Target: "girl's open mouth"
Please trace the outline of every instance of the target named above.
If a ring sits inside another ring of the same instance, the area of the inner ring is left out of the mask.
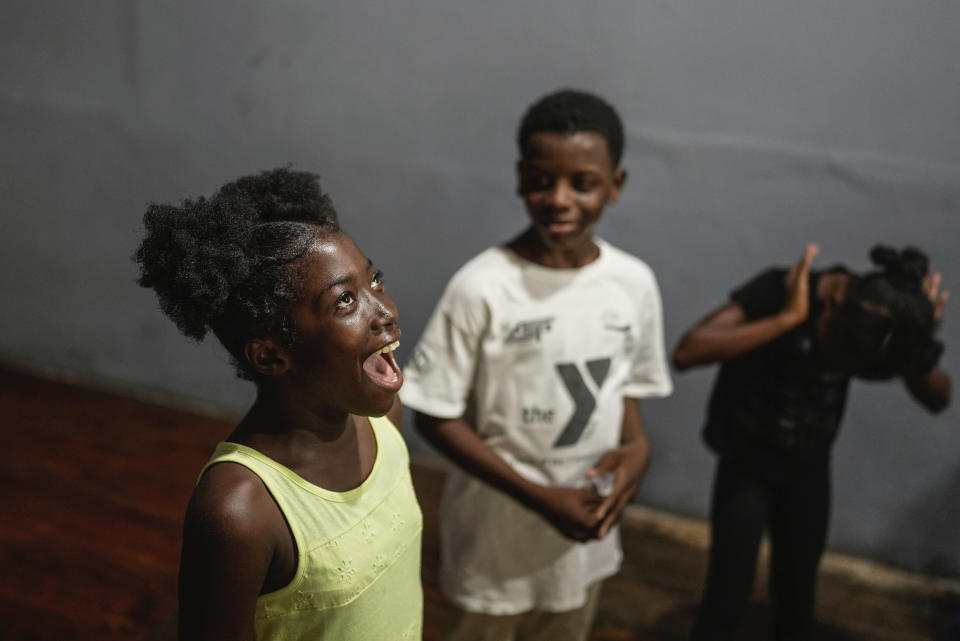
[[[393,353],[399,345],[399,341],[394,341],[371,354],[363,363],[363,370],[375,382],[394,391],[398,390],[402,383],[402,375]]]

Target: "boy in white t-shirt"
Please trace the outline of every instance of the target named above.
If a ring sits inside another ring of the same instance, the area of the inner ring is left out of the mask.
[[[644,262],[594,237],[593,230],[605,206],[616,202],[627,176],[619,164],[623,146],[622,124],[613,107],[594,95],[566,89],[544,97],[530,107],[519,126],[518,192],[532,221],[525,231],[503,247],[492,247],[470,260],[453,276],[409,361],[401,400],[416,411],[416,424],[422,435],[457,464],[447,482],[441,512],[441,588],[459,609],[448,640],[545,640],[586,640],[594,617],[600,582],[620,569],[621,554],[616,523],[641,482],[650,454],[636,399],[670,394],[672,387],[665,359],[660,300],[654,274]]]

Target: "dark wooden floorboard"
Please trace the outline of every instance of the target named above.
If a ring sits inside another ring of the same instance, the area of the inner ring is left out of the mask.
[[[0,369],[0,413],[5,450],[0,460],[0,641],[169,641],[176,634],[174,614],[181,519],[197,474],[216,444],[233,427],[228,423]],[[620,574],[605,583],[593,641],[679,641],[687,636],[707,562],[702,549],[667,536],[655,528],[622,528],[626,562]],[[956,593],[920,596],[891,589],[865,589],[861,583],[833,579],[821,581],[822,640],[909,641],[938,638],[960,606]],[[437,588],[437,507],[444,474],[432,466],[414,465],[414,479],[425,517],[423,564],[426,641],[442,640],[445,604]],[[765,639],[768,620],[761,581],[742,639]]]
[[[142,640],[174,607],[182,514],[200,466],[229,427],[222,422],[0,370],[0,404],[6,452],[0,459],[0,486],[4,517],[0,525],[0,638],[14,640]]]

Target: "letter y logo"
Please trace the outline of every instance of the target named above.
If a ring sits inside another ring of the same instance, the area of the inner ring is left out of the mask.
[[[552,446],[556,448],[575,444],[581,437],[596,406],[596,398],[587,385],[577,365],[573,363],[560,363],[555,366],[562,381],[570,394],[575,406],[574,411],[563,430]],[[610,357],[588,361],[585,366],[599,391],[609,371],[611,363]]]

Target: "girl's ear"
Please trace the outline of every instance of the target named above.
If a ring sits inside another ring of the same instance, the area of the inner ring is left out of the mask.
[[[264,339],[253,339],[247,342],[244,348],[244,355],[247,361],[255,371],[265,376],[276,376],[289,371],[291,363],[288,352],[271,338]]]

